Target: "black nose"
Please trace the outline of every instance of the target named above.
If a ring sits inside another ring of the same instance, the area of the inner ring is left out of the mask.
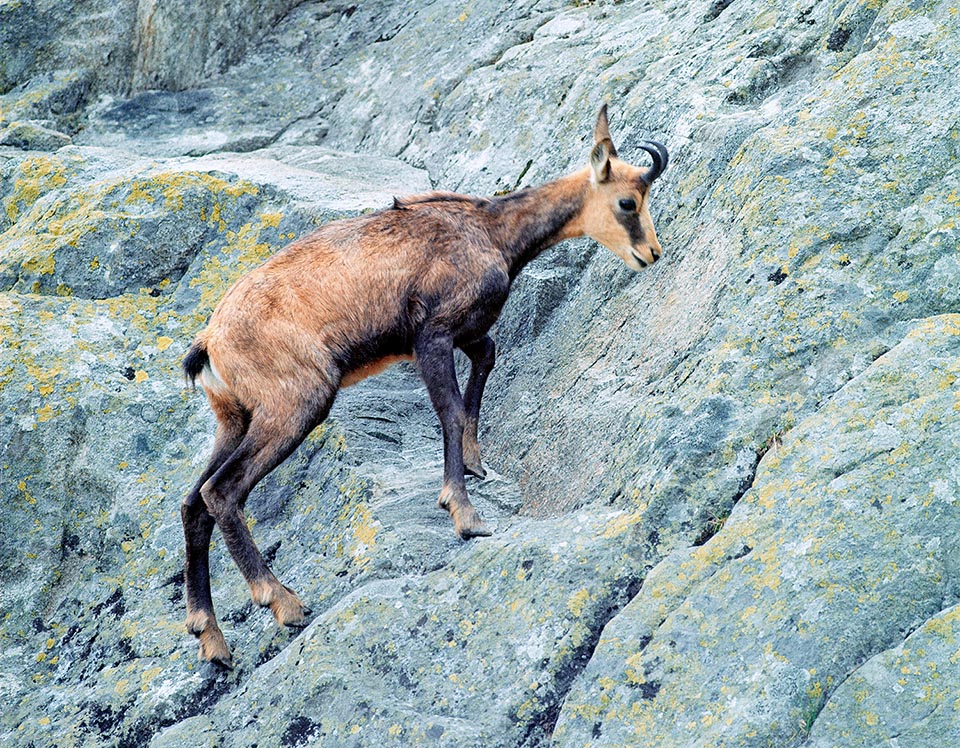
[[[661,255],[661,253],[656,251],[656,250],[651,249],[651,253],[653,258],[654,263],[655,262],[660,259]]]

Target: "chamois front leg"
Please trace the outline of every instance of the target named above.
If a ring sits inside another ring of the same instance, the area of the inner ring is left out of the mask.
[[[453,354],[453,342],[451,336],[441,333],[424,333],[416,343],[416,358],[421,377],[425,383],[432,403],[441,423],[444,442],[444,480],[438,504],[450,512],[457,534],[464,539],[492,534],[467,497],[464,475],[463,442],[466,413],[457,382]]]
[[[482,479],[486,477],[486,472],[482,464],[478,439],[479,414],[483,392],[487,378],[495,363],[495,345],[490,336],[486,335],[476,341],[460,347],[471,360],[471,372],[464,395],[464,403],[466,418],[463,439],[463,453],[465,472]]]

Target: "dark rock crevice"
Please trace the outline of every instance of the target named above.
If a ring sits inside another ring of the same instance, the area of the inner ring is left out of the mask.
[[[533,719],[521,720],[513,716],[518,722],[526,722],[526,727],[516,743],[517,748],[545,748],[552,743],[552,736],[566,697],[574,683],[590,662],[604,629],[638,593],[643,583],[643,577],[636,577],[628,580],[618,580],[618,584],[624,585],[620,591],[598,606],[592,619],[587,625],[589,632],[582,643],[573,649],[562,666],[552,674],[553,678],[548,697],[543,700],[542,709]]]

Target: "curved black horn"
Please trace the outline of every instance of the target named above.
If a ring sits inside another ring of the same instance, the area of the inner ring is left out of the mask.
[[[666,149],[661,143],[654,141],[641,141],[639,147],[649,153],[653,161],[653,165],[644,178],[649,185],[660,176],[667,167],[669,157]]]

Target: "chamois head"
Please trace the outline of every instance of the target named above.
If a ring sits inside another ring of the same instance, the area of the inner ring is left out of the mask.
[[[662,144],[652,141],[643,141],[639,147],[649,153],[653,161],[651,168],[638,168],[620,160],[610,135],[606,103],[600,109],[594,131],[594,145],[590,154],[590,179],[591,185],[581,217],[583,232],[617,254],[629,268],[639,271],[659,259],[662,252],[648,208],[649,187],[667,167],[668,153]]]

